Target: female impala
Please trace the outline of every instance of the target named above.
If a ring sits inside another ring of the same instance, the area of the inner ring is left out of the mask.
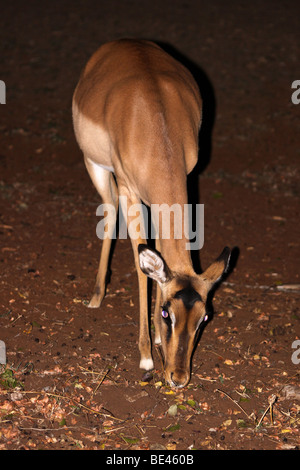
[[[92,180],[104,203],[111,204],[117,209],[119,196],[126,196],[128,226],[132,217],[129,212],[130,205],[143,201],[146,205],[159,204],[180,204],[182,208],[187,202],[186,176],[196,166],[198,150],[198,134],[201,122],[202,105],[197,85],[188,70],[151,41],[123,39],[103,45],[90,59],[81,76],[73,97],[73,117],[75,134],[79,145],[83,152],[86,166]],[[209,292],[228,266],[230,250],[226,247],[219,258],[201,275],[194,273],[185,235],[180,239],[158,237],[156,248],[160,251],[149,249],[141,236],[131,237],[139,284],[140,317],[139,347],[141,356],[140,367],[150,371],[153,367],[149,330],[147,300],[147,275],[159,284],[154,315],[155,343],[162,346],[166,381],[173,387],[183,387],[189,382],[191,357],[200,324],[206,319],[206,300]],[[88,306],[99,307],[105,294],[105,280],[115,218],[112,217],[103,243],[94,294]]]

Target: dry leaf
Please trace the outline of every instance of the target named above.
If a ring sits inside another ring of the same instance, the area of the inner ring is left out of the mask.
[[[228,359],[227,359],[223,362],[227,365],[234,365],[232,360]]]
[[[169,443],[168,445],[167,443],[166,449],[169,450],[176,450],[176,444],[174,443]]]
[[[225,428],[231,425],[232,424],[232,420],[231,419],[227,419],[229,420],[225,420],[222,424],[222,427],[226,427]]]
[[[300,400],[300,387],[298,386],[290,385],[286,385],[282,388],[281,393],[281,395],[286,399],[293,399]]]
[[[176,416],[178,409],[178,408],[176,404],[172,405],[171,405],[168,410],[169,411],[167,411],[170,416]]]

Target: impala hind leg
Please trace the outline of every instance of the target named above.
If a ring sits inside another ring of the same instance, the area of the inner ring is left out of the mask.
[[[109,204],[111,209],[109,210],[106,218],[107,226],[107,230],[103,236],[102,246],[98,270],[93,295],[88,306],[92,308],[100,307],[102,301],[105,295],[106,287],[106,279],[107,271],[112,239],[115,231],[117,213],[118,209],[118,190],[112,173],[109,171],[94,163],[90,159],[85,159],[85,163],[90,176],[98,192],[102,199],[103,204]]]

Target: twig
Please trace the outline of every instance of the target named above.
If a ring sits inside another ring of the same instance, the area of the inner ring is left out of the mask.
[[[275,291],[290,293],[288,292],[298,293],[300,290],[300,284],[291,284],[273,285],[275,284],[269,285],[254,285],[244,284],[243,287],[245,288],[254,289],[258,289]],[[223,282],[224,287],[225,286],[234,287],[240,287],[238,284],[230,282]]]
[[[102,376],[97,386],[93,392],[92,396],[93,395],[97,392],[97,391],[99,387],[100,387],[108,373],[110,369],[109,366]]]
[[[262,422],[268,411],[270,410],[270,418],[272,426],[273,424],[273,406],[277,400],[278,398],[278,396],[282,390],[288,382],[299,374],[298,372],[289,378],[287,380],[278,391],[277,394],[273,394],[268,397],[269,406],[267,408],[260,419],[258,424],[257,424],[256,428],[258,428]],[[286,414],[282,412],[280,412],[283,414]]]
[[[112,432],[118,431],[125,428],[125,426],[120,427],[107,430],[104,431],[105,434],[108,434]]]
[[[269,405],[263,414],[258,423],[256,427],[257,428],[259,427],[267,413],[270,409],[270,417],[272,425],[273,425],[273,406],[277,399],[277,395],[273,394],[268,399]]]
[[[61,399],[69,400],[71,401],[78,406],[92,413],[111,418],[118,421],[124,421],[123,419],[117,418],[108,410],[107,410],[110,414],[103,413],[99,411],[89,407],[81,403],[77,402],[74,398],[43,391],[22,391],[22,393],[29,394],[43,394],[49,396],[50,396]]]
[[[78,364],[78,367],[82,370],[84,374],[89,374],[96,375],[100,376],[101,373],[87,369],[83,367]],[[117,383],[113,378],[108,375],[109,370],[110,372],[110,368],[109,366],[107,372],[105,372],[105,374],[104,378],[107,377],[109,378],[109,380],[116,384]],[[102,382],[104,380],[103,378]]]
[[[43,428],[27,427],[23,427],[19,426],[18,428],[21,430],[28,430],[44,432],[55,431],[59,431],[73,429],[78,429],[78,426],[64,426],[57,428]]]
[[[137,425],[136,423],[135,425],[136,429],[140,432],[141,436],[144,436],[145,435],[145,431],[142,427]]]
[[[79,406],[88,411],[93,413],[101,415],[105,417],[109,417],[118,421],[125,421],[123,420],[115,417],[111,414],[106,414],[92,408],[87,407],[87,406],[80,403],[71,397],[66,397],[47,392],[42,392],[45,393],[47,395],[56,397],[58,398],[65,399],[73,401],[76,405],[77,406]]]
[[[219,358],[222,358],[220,359],[225,360],[225,358],[220,354],[210,350],[206,350],[204,349],[205,352],[213,354]]]
[[[202,377],[198,375],[197,374],[197,378],[201,379],[199,380],[209,381],[207,382],[212,382],[212,383],[217,381],[217,379],[214,379]]]
[[[96,375],[98,374],[99,376],[99,372],[96,372],[89,369],[87,369],[83,367],[78,364],[76,365],[83,371],[84,371],[83,373],[95,374]]]
[[[21,318],[23,316],[20,314],[18,314],[18,317],[11,322],[11,325]]]
[[[247,418],[251,420],[252,419],[251,416],[249,416],[246,412],[239,404],[236,400],[235,400],[228,394],[222,390],[218,389],[214,390],[216,391],[223,394],[239,407],[247,417]]]

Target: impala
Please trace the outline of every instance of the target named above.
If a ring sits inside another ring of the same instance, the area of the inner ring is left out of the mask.
[[[127,222],[131,221],[129,206],[143,202],[146,206],[166,204],[170,207],[178,203],[182,208],[187,202],[187,176],[195,166],[198,156],[198,133],[201,125],[202,103],[197,84],[188,70],[154,43],[142,40],[122,39],[105,44],[94,53],[83,71],[74,93],[72,107],[75,136],[83,153],[87,171],[104,203],[113,205],[117,213],[119,200],[126,198]],[[207,318],[206,306],[208,294],[229,266],[230,250],[226,247],[217,260],[200,275],[194,271],[184,229],[181,238],[161,238],[159,226],[155,249],[150,249],[141,235],[134,234],[131,239],[139,286],[140,322],[139,331],[140,369],[153,370],[147,298],[147,276],[158,283],[154,314],[155,344],[161,346],[164,362],[165,380],[174,388],[184,387],[190,381],[191,357],[200,327]],[[112,237],[116,220],[112,215],[102,246],[99,267],[94,292],[88,307],[99,307],[105,295],[107,269]]]

